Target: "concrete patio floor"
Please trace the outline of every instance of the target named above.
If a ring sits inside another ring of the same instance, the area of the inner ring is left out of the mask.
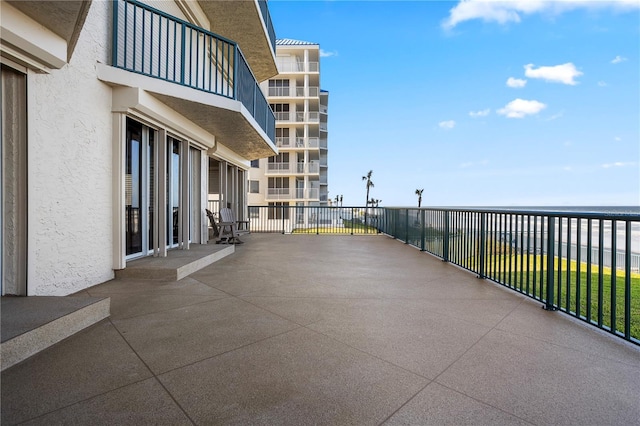
[[[200,424],[331,424],[336,425],[421,424],[488,425],[505,424],[628,425],[640,423],[640,349],[556,312],[543,311],[540,304],[384,236],[336,236],[253,234],[231,255],[177,282],[125,279],[111,281],[86,290],[87,295],[111,297],[111,317],[4,371],[1,376],[1,424]]]

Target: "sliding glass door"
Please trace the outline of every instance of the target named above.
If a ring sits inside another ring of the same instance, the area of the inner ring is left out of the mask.
[[[147,254],[153,246],[154,199],[153,195],[155,186],[154,173],[155,169],[154,158],[154,147],[155,131],[132,119],[127,119],[126,142],[125,207],[125,224],[126,232],[125,245],[127,259]]]

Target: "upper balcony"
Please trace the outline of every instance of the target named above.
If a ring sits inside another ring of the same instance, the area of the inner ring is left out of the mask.
[[[284,60],[278,60],[277,63],[278,72],[281,74],[298,73],[319,73],[319,62],[311,61],[306,62],[297,60],[298,61]]]
[[[317,98],[319,95],[319,88],[316,86],[298,86],[294,87],[268,87],[268,96],[271,97],[298,98],[313,97]]]
[[[112,67],[99,66],[99,78],[112,84],[138,88],[154,94],[158,99],[194,123],[215,136],[217,141],[247,159],[263,158],[275,154],[275,118],[243,53],[237,43],[134,0],[118,0],[114,9]],[[227,4],[252,2],[221,2]]]
[[[284,112],[275,112],[275,119],[282,122],[311,123],[320,123],[320,116],[318,111],[309,111],[311,112],[298,111],[292,112],[286,111]]]
[[[235,41],[242,49],[258,81],[263,81],[278,74],[275,59],[275,32],[266,0],[244,0],[240,1],[218,0],[202,0],[197,2],[210,20],[213,32],[220,34],[227,38]]]
[[[278,148],[291,149],[315,149],[319,148],[319,137],[276,137],[276,145]]]
[[[269,162],[267,164],[266,175],[292,175],[319,174],[319,162],[314,162],[306,163],[302,162],[294,163],[296,162]]]

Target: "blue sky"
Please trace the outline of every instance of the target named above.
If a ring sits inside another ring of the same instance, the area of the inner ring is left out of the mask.
[[[345,205],[364,205],[366,189],[361,177],[373,169],[371,197],[381,200],[384,206],[417,205],[415,190],[424,188],[423,206],[463,206],[640,205],[640,0],[610,1],[450,1],[268,1],[277,36],[319,43],[324,55],[321,59],[321,87],[329,92],[329,198],[343,194]]]

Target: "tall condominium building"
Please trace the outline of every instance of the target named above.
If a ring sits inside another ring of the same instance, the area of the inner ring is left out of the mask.
[[[328,92],[320,89],[320,46],[315,43],[280,38],[276,42],[276,60],[278,75],[261,84],[276,118],[275,142],[279,152],[276,156],[253,161],[249,174],[249,194],[248,201],[250,206],[310,206],[327,205],[328,197],[328,151],[327,142]],[[303,221],[303,215],[299,215],[298,221]],[[254,209],[254,213],[258,215],[258,209]]]

